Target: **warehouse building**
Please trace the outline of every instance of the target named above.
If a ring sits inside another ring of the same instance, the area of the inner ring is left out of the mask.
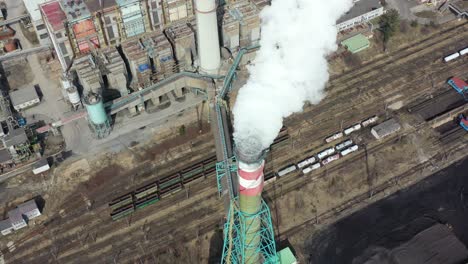
[[[0,220],[0,232],[2,235],[6,235],[10,234],[13,230],[13,227],[9,219],[4,219],[6,220]]]
[[[390,119],[372,128],[371,131],[372,135],[377,139],[381,139],[399,131],[401,128],[400,124],[394,119]]]
[[[34,87],[27,87],[29,88],[24,88],[16,90],[17,91],[10,92],[10,99],[12,103],[13,108],[17,111],[20,111],[24,109],[29,108],[36,105],[40,103],[40,99]]]
[[[8,214],[8,218],[13,228],[14,231],[18,230],[27,226],[27,223],[25,219],[18,208],[16,208],[14,209],[9,211]]]
[[[337,27],[339,31],[342,31],[356,26],[365,23],[370,20],[374,18],[378,17],[384,14],[384,10],[380,0],[354,0],[354,6],[344,15],[337,21]]]

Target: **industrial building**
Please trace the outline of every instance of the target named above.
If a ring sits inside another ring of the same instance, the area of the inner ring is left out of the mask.
[[[17,206],[17,208],[10,210],[7,214],[8,218],[0,221],[0,234],[5,235],[10,234],[14,230],[18,230],[27,226],[29,221],[41,215],[42,215],[37,205],[35,200],[29,200]]]
[[[49,45],[51,42],[45,25],[40,11],[39,9],[39,5],[49,1],[50,0],[26,0],[28,1],[23,1],[25,5],[27,11],[30,17],[31,22],[34,28],[37,35],[38,40],[41,45]]]
[[[345,40],[341,42],[341,45],[345,46],[351,53],[357,53],[370,47],[370,43],[369,39],[362,34],[358,34]]]
[[[401,126],[396,120],[392,118],[372,128],[371,131],[372,135],[377,139],[381,139],[390,135],[400,130]]]
[[[40,103],[40,99],[34,87],[27,87],[10,92],[10,99],[12,103],[13,108],[17,111],[20,111],[31,107]]]
[[[345,30],[367,22],[372,19],[380,16],[384,14],[384,9],[382,5],[380,0],[353,0],[354,4],[352,8],[344,15],[337,21],[337,27],[339,31]]]

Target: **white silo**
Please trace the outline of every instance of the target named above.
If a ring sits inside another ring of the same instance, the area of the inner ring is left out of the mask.
[[[212,74],[218,73],[221,61],[220,60],[220,50],[217,19],[217,7],[216,0],[195,0],[195,6],[197,25],[197,37],[198,45],[199,63],[201,71]]]
[[[75,109],[81,104],[80,96],[78,90],[74,87],[73,86],[67,89],[67,93],[69,101]]]

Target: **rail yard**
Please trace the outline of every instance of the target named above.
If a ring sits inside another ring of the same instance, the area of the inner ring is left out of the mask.
[[[280,241],[287,240],[295,249],[298,259],[303,263],[307,258],[302,244],[311,234],[303,230],[316,230],[356,210],[463,158],[468,141],[467,133],[453,120],[433,127],[434,121],[457,108],[466,115],[465,100],[446,83],[449,78],[456,76],[468,79],[468,56],[444,62],[445,57],[466,47],[468,36],[468,23],[454,22],[416,42],[408,43],[389,53],[382,54],[360,66],[331,77],[324,101],[286,119],[285,124],[266,157],[264,197],[271,209],[276,239]],[[217,190],[215,146],[209,124],[204,123],[201,132],[198,126],[189,127],[186,134],[153,145],[139,146],[110,157],[98,172],[81,182],[71,185],[67,191],[60,190],[60,184],[50,190],[44,220],[10,238],[15,244],[1,243],[3,256],[8,263],[216,263],[220,257],[222,245],[222,226],[225,222],[225,209]],[[398,132],[379,140],[372,136],[371,127],[391,118],[396,119],[402,126]],[[126,165],[116,160],[129,160]]]

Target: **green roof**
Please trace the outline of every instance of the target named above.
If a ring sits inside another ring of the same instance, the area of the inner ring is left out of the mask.
[[[294,255],[290,249],[291,248],[287,247],[277,253],[279,260],[279,264],[297,264],[297,261]]]
[[[347,47],[350,52],[355,53],[356,53],[365,49],[369,47],[370,45],[370,43],[368,39],[363,35],[362,34],[358,34],[341,42],[341,44]]]

